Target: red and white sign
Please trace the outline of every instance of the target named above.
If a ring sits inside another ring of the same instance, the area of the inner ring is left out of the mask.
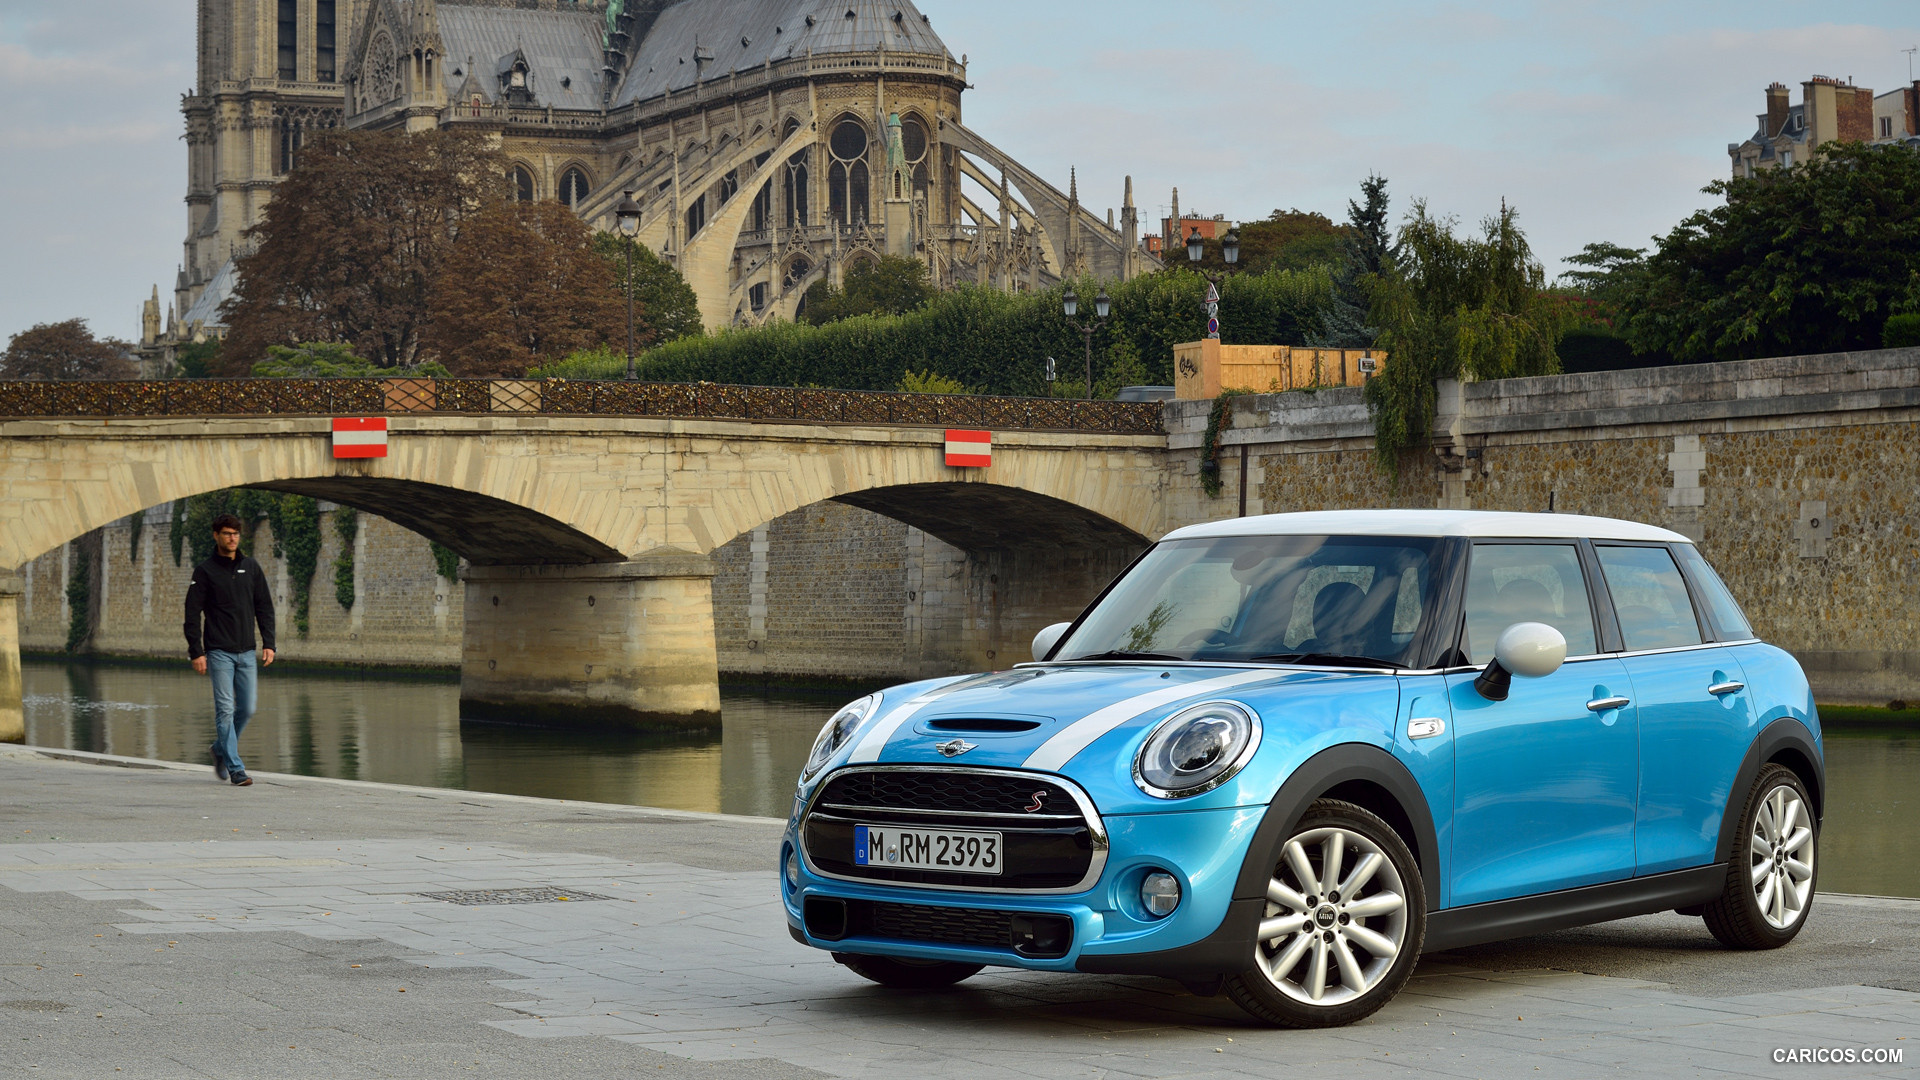
[[[966,467],[985,468],[991,466],[991,433],[987,431],[975,431],[950,429],[945,432],[945,464],[950,467]]]
[[[388,456],[388,420],[384,417],[365,418],[333,418],[332,423],[332,435],[333,455],[336,459],[381,458]]]

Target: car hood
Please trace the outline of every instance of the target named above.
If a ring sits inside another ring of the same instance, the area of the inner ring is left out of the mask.
[[[1245,668],[1210,665],[1103,664],[1036,665],[888,693],[876,715],[853,740],[846,763],[936,763],[1058,771],[1083,750],[1110,733],[1154,723],[1189,704],[1216,698],[1271,698],[1274,693],[1334,681],[1392,679],[1392,673],[1373,671],[1329,671],[1265,666]]]

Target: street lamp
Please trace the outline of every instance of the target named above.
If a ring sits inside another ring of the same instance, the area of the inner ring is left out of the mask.
[[[633,248],[641,220],[641,206],[633,200],[633,191],[627,189],[614,211],[618,229],[623,238],[626,257],[627,327],[627,363],[626,378],[629,382],[636,378],[634,355],[634,299],[632,266]]]
[[[1083,323],[1076,321],[1075,326],[1083,334],[1085,347],[1086,399],[1093,400],[1093,387],[1091,353],[1091,338],[1096,331],[1103,327],[1110,313],[1111,301],[1103,286],[1094,301],[1096,319]],[[1063,298],[1063,310],[1068,319],[1076,319],[1080,300],[1070,284]]]
[[[1208,317],[1207,338],[1218,339],[1220,335],[1218,315],[1220,299],[1219,288],[1221,278],[1207,273],[1208,287],[1204,303]],[[1230,266],[1238,263],[1240,244],[1236,229],[1230,229],[1222,239],[1222,254],[1224,262]],[[1191,263],[1200,263],[1204,256],[1204,242],[1198,227],[1194,227],[1187,241],[1188,258]]]

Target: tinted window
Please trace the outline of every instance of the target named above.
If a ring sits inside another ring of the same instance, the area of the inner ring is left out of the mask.
[[[1723,640],[1738,640],[1753,637],[1752,629],[1740,608],[1720,578],[1692,545],[1677,545],[1674,549],[1683,563]]]
[[[1149,553],[1108,593],[1055,655],[1059,660],[1148,652],[1182,659],[1230,661],[1275,658],[1301,652],[1375,658],[1403,664],[1431,603],[1430,559],[1435,540],[1352,537],[1272,536],[1211,538],[1163,543]]]
[[[1667,549],[1658,547],[1620,547],[1598,546],[1597,551],[1621,627],[1625,648],[1630,651],[1679,647],[1702,643],[1701,633],[1682,576]]]
[[[1462,645],[1476,666],[1490,662],[1498,635],[1516,622],[1540,622],[1554,627],[1566,637],[1568,657],[1591,655],[1598,651],[1594,625],[1577,548],[1570,544],[1476,544],[1473,549],[1466,602],[1466,639]]]

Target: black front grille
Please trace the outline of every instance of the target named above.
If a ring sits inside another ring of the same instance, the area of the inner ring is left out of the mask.
[[[1080,884],[1097,872],[1096,859],[1104,859],[1104,833],[1083,812],[1066,785],[1041,776],[1007,771],[880,767],[848,770],[832,777],[812,804],[802,828],[804,846],[811,862],[824,873],[868,880],[1006,890],[1067,890]],[[858,825],[999,832],[1005,844],[1000,874],[984,874],[855,863],[854,841]]]
[[[883,902],[867,902],[865,906],[865,931],[873,936],[918,941],[1000,948],[1009,948],[1013,913],[985,909],[951,908]]]
[[[1024,814],[1035,812],[1076,813],[1076,804],[1063,788],[1046,781],[1019,775],[902,771],[875,771],[844,774],[829,782],[820,802],[878,808]]]

